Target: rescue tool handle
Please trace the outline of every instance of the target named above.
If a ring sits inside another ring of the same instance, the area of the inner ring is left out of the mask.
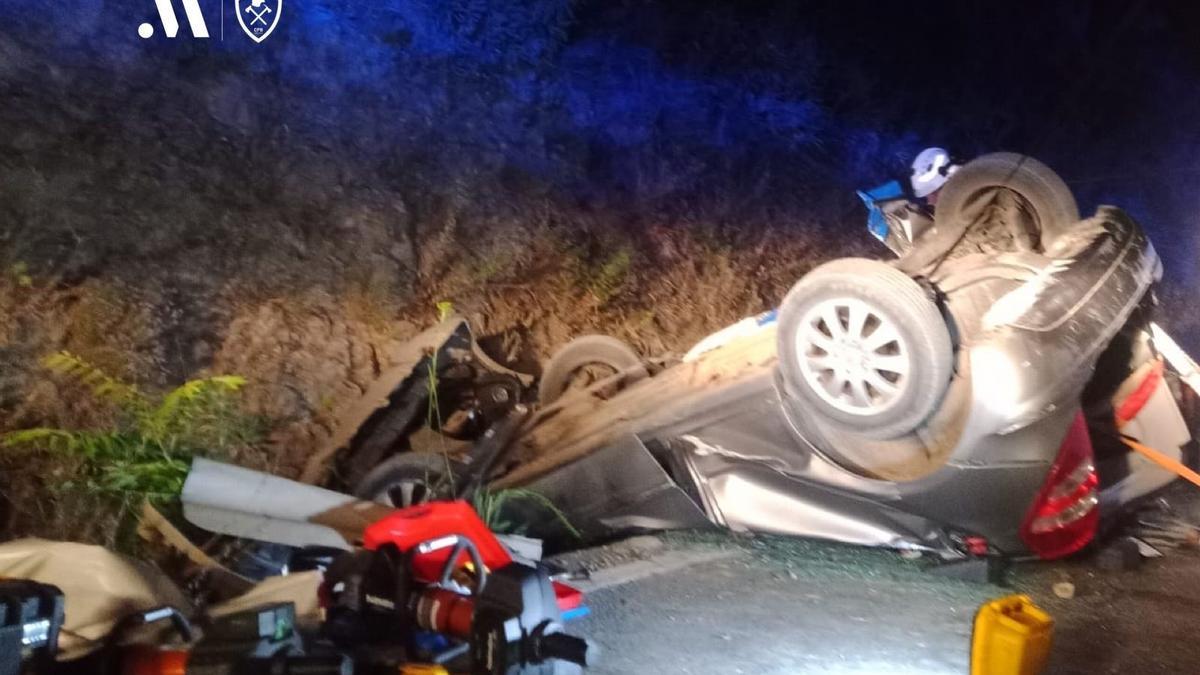
[[[421,554],[429,553],[453,545],[453,549],[446,561],[439,576],[439,585],[446,586],[451,580],[454,572],[458,566],[458,562],[463,553],[467,553],[475,569],[477,580],[475,592],[477,594],[482,591],[486,584],[487,572],[479,550],[469,538],[456,534],[452,534],[424,542],[417,547],[417,552]]]
[[[187,618],[177,608],[170,606],[161,606],[156,608],[126,616],[119,622],[110,635],[110,639],[121,638],[126,631],[165,620],[169,620],[172,627],[182,641],[186,643],[195,640],[195,630]]]

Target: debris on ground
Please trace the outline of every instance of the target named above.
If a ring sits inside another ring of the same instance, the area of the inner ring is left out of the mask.
[[[1200,548],[1200,527],[1175,516],[1168,511],[1160,510],[1143,514],[1132,529],[1132,534],[1145,543],[1156,548]]]
[[[1053,593],[1060,599],[1071,599],[1075,597],[1076,591],[1076,586],[1072,582],[1066,581],[1063,581],[1053,584],[1052,589]]]
[[[1122,537],[1101,549],[1097,555],[1096,562],[1099,568],[1108,571],[1127,571],[1136,569],[1141,566],[1145,557],[1143,553],[1143,542],[1133,537]],[[1151,547],[1151,551],[1156,550]]]

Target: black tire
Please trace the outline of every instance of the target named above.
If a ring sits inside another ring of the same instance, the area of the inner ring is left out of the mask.
[[[975,220],[981,209],[990,201],[998,188],[1004,188],[1018,194],[1030,213],[1034,232],[1029,233],[1033,250],[1044,251],[1051,247],[1056,240],[1068,232],[1080,219],[1079,209],[1071,190],[1053,170],[1029,156],[1011,152],[1000,152],[984,155],[969,162],[951,176],[939,193],[935,211],[935,224],[940,236],[949,236],[953,233],[960,233]]]
[[[953,368],[953,348],[950,334],[940,310],[920,285],[902,272],[880,261],[849,258],[829,262],[812,270],[791,289],[780,307],[777,350],[786,395],[799,397],[812,413],[836,428],[878,439],[896,438],[914,430],[935,411],[947,388]]]
[[[407,452],[395,455],[372,469],[354,487],[353,492],[356,497],[399,508],[410,506],[432,500],[453,498],[453,493],[460,485],[465,472],[462,464],[437,454],[427,453]]]
[[[574,339],[556,353],[544,368],[539,387],[539,402],[543,407],[551,404],[566,392],[576,372],[585,366],[599,365],[611,369],[614,373],[633,370],[626,380],[626,384],[649,376],[638,354],[630,347],[618,339],[603,335],[587,335]]]
[[[231,570],[237,574],[251,580],[258,581],[274,576],[281,575],[287,567],[295,548],[282,544],[255,541],[248,543],[239,549],[237,554],[228,564]]]

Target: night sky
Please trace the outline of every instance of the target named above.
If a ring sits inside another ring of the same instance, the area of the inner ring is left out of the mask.
[[[185,23],[177,39],[137,37],[139,23],[159,23],[151,0],[71,0],[47,6],[0,0],[0,168],[33,167],[52,174],[68,140],[126,143],[194,134],[186,149],[162,146],[212,175],[214,188],[233,160],[205,156],[204,146],[226,143],[287,155],[291,148],[315,149],[369,181],[539,186],[562,199],[602,208],[655,214],[733,194],[784,220],[844,229],[860,221],[851,191],[903,173],[909,157],[926,144],[946,145],[963,158],[995,149],[1028,152],[1057,169],[1077,191],[1084,211],[1101,201],[1122,204],[1152,230],[1175,275],[1189,278],[1196,254],[1200,131],[1200,13],[1191,3],[626,2],[455,0],[286,3],[277,29],[262,45],[250,42],[216,0],[199,0],[213,38],[194,40]],[[20,200],[11,181],[0,185],[0,208]],[[114,208],[139,209],[133,199]]]

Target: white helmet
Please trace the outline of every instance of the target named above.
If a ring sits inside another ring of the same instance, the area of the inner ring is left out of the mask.
[[[942,187],[957,167],[951,164],[951,159],[948,151],[939,147],[930,147],[921,151],[913,161],[912,166],[911,183],[914,195],[919,198],[924,198]]]

